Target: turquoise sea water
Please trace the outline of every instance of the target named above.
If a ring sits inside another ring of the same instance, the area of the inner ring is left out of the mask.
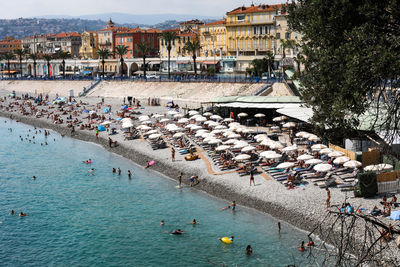
[[[220,208],[230,204],[188,187],[176,189],[176,182],[136,165],[130,161],[108,152],[99,146],[68,138],[63,138],[53,131],[47,139],[39,132],[33,140],[34,128],[8,120],[0,119],[0,266],[214,266],[207,261],[230,266],[283,266],[304,260],[306,256],[297,250],[301,240],[307,240],[306,234],[282,222],[282,234],[277,234],[277,221],[256,211],[238,206],[236,213],[229,210],[221,211]],[[218,237],[235,235],[235,243],[227,246],[219,242]],[[175,236],[164,232],[179,228],[186,230],[183,236]],[[23,218],[9,215],[11,209],[24,212],[29,215]],[[253,247],[254,255],[246,256],[244,252],[248,243]],[[121,177],[111,172],[113,167],[122,169]],[[88,166],[81,161],[92,158],[94,163]],[[200,224],[193,226],[188,224],[194,217]],[[88,176],[88,170],[93,167],[96,171],[94,176]],[[134,173],[130,181],[127,175],[128,168]],[[167,223],[163,226],[159,226],[162,219]],[[34,174],[38,179],[32,180]],[[40,146],[47,141],[48,145]]]

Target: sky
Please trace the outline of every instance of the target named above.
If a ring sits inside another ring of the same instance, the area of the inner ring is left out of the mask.
[[[0,18],[5,19],[51,15],[66,15],[75,16],[93,14],[109,13],[113,12],[135,14],[163,14],[167,13],[178,14],[200,15],[220,17],[224,16],[226,12],[243,5],[249,6],[253,2],[256,4],[276,4],[286,2],[285,0],[280,1],[274,0],[264,0],[263,2],[247,0],[154,0],[64,0],[0,0]]]

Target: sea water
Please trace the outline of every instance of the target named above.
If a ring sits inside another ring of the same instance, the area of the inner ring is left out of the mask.
[[[297,251],[301,240],[307,240],[306,234],[282,222],[282,232],[278,234],[277,221],[269,216],[239,205],[236,211],[220,209],[231,202],[215,198],[189,187],[176,188],[176,182],[108,151],[97,145],[68,138],[53,132],[47,138],[32,127],[9,120],[1,119],[0,124],[0,266],[214,266],[221,263],[230,266],[283,266],[306,261],[306,254]],[[222,244],[217,238],[234,236],[234,244]],[[180,236],[172,235],[167,232],[180,228],[186,232]],[[251,245],[254,251],[251,256],[245,255],[246,245]],[[112,167],[122,169],[121,177],[112,172]],[[90,158],[94,161],[90,166],[81,162]],[[29,215],[23,218],[16,215],[21,211]],[[198,225],[187,224],[194,218],[198,221]],[[91,168],[96,169],[93,176],[88,172]],[[131,170],[132,178],[128,179],[127,170]],[[12,216],[8,213],[13,209],[17,214]],[[160,220],[165,220],[165,226],[160,225]]]

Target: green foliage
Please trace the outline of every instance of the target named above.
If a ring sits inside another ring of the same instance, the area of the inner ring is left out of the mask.
[[[168,53],[168,76],[170,79],[170,54],[172,47],[172,42],[179,38],[178,37],[177,32],[173,31],[164,31],[161,38],[166,42],[167,48],[166,46]]]
[[[376,173],[372,172],[368,172],[364,173],[358,174],[358,181],[357,183],[355,192],[361,196],[366,198],[375,196],[377,194],[378,190],[377,182]]]
[[[317,133],[333,143],[340,144],[345,137],[354,136],[354,132],[360,124],[358,117],[371,107],[374,103],[368,98],[368,94],[374,95],[378,92],[398,87],[397,81],[400,75],[400,59],[399,55],[400,47],[400,2],[396,0],[385,0],[373,1],[357,0],[353,1],[343,0],[298,0],[288,4],[288,22],[292,30],[302,33],[302,43],[301,47],[304,60],[305,71],[301,81],[302,86],[301,91],[303,99],[313,108],[314,114],[312,121]],[[396,117],[396,126],[398,130],[399,107],[400,101],[397,96],[392,110],[388,114],[382,127],[387,127],[391,118]]]
[[[184,46],[183,50],[186,51],[191,54],[194,62],[194,69],[196,75],[197,73],[197,67],[196,60],[197,56],[196,56],[198,51],[202,48],[201,47],[200,43],[198,39],[193,39],[195,40],[186,42],[185,46]]]
[[[268,51],[266,56],[264,58],[260,59],[253,59],[250,65],[251,66],[246,69],[246,72],[250,75],[258,77],[261,77],[263,73],[268,72],[270,78],[270,75],[274,61],[274,56],[271,51]]]
[[[104,74],[105,70],[104,71],[105,64],[105,59],[111,56],[111,54],[110,50],[106,49],[99,49],[97,52],[97,53],[99,56],[101,60],[102,64],[102,76],[104,79],[105,72]]]
[[[146,64],[146,56],[153,52],[155,50],[151,48],[150,44],[145,42],[142,42],[138,44],[137,51],[142,55],[143,63],[143,72],[145,79],[146,77],[146,73],[147,69]]]

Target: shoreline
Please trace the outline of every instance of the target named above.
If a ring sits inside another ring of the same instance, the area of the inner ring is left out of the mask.
[[[214,197],[230,202],[235,200],[237,205],[249,208],[254,209],[267,215],[271,216],[277,220],[281,220],[303,231],[310,232],[321,222],[305,214],[288,208],[283,205],[279,205],[275,203],[266,201],[237,192],[233,189],[215,182],[209,177],[203,175],[199,177],[200,183],[192,188],[201,191]],[[93,143],[101,146],[108,151],[116,154],[132,161],[137,165],[144,166],[146,162],[154,159],[149,155],[138,149],[129,148],[120,143],[117,147],[109,148],[107,139],[101,136],[97,139],[94,135],[86,131],[76,131],[75,135],[71,136],[69,128],[42,120],[15,114],[11,114],[0,110],[0,116],[6,118],[32,126],[45,129],[50,129],[60,134],[80,140]],[[180,172],[184,171],[185,176],[197,175],[200,171],[196,172],[183,170],[177,166],[174,166],[174,162],[166,162],[157,158],[156,164],[151,167],[151,170],[155,171],[171,179],[176,181]],[[187,179],[183,179],[182,184],[189,185]]]

